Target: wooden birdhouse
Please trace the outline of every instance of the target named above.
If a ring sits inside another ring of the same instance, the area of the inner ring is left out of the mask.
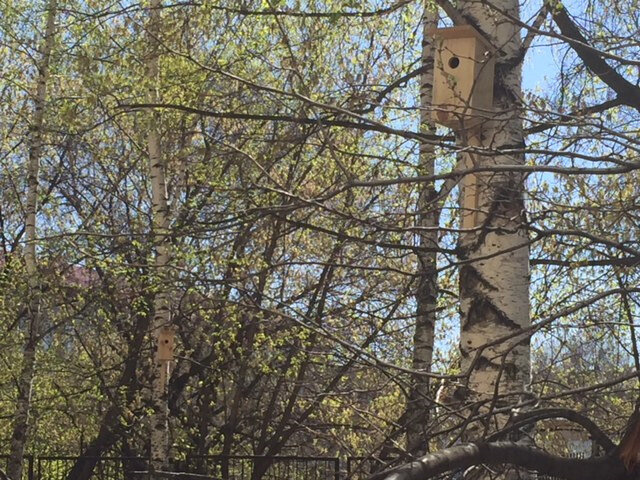
[[[431,30],[434,41],[434,73],[432,103],[433,105],[432,120],[436,123],[458,130],[476,126],[490,118],[493,101],[493,88],[495,63],[491,46],[470,24],[448,28]]]
[[[157,342],[158,356],[158,360],[163,361],[171,361],[174,359],[175,337],[175,332],[173,328],[169,327],[162,327],[159,332]]]

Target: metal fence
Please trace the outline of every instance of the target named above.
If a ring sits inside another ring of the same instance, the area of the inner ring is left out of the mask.
[[[388,468],[396,463],[399,459],[394,457],[384,458],[370,456],[368,457],[348,457],[346,463],[346,475],[349,480],[358,480],[366,478],[372,474],[377,473]]]
[[[343,465],[338,457],[286,456],[276,456],[272,457],[244,455],[212,455],[208,456],[192,456],[171,462],[171,471],[205,475],[212,478],[226,480],[363,480],[373,474],[395,465],[399,462],[400,458],[354,457],[346,458],[345,470],[340,469]],[[91,480],[140,480],[140,476],[133,473],[150,469],[148,457],[119,457],[115,456],[95,457],[63,456],[25,456],[25,460],[22,480],[74,480],[70,475],[72,468],[82,461],[92,466]],[[0,469],[6,471],[9,455],[0,455]],[[561,480],[544,475],[531,475],[538,480]],[[455,472],[442,477],[458,479],[460,472]]]
[[[133,472],[148,469],[148,459],[144,457],[114,457],[116,456],[96,457],[60,456],[41,456],[35,458],[34,465],[34,475],[26,480],[71,480],[69,474],[76,463],[81,462],[87,462],[95,464],[91,478],[97,480],[132,480],[139,479],[139,477],[134,476]]]
[[[34,457],[30,455],[25,455],[24,459],[23,476],[23,480],[34,480]],[[0,455],[0,469],[5,472],[7,471],[10,455]]]
[[[340,461],[337,457],[281,456],[274,457],[242,455],[213,455],[209,456],[195,456],[171,462],[171,471],[201,474],[226,480],[341,480]],[[62,456],[27,456],[25,460],[23,480],[73,480],[70,476],[73,467],[81,461],[93,465],[91,480],[140,480],[140,476],[134,473],[149,469],[149,460],[145,457],[118,457],[114,456],[96,457]],[[9,457],[8,455],[0,455],[0,468],[5,472]]]
[[[198,473],[227,480],[340,480],[340,460],[336,457],[286,456],[276,456],[272,457],[231,455],[227,456],[217,455],[189,457],[182,461],[176,462],[175,466],[176,470],[192,473]]]

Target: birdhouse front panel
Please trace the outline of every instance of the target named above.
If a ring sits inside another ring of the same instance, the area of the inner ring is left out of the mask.
[[[434,77],[432,103],[433,105],[432,118],[434,122],[456,129],[462,129],[478,125],[489,118],[493,100],[494,62],[490,47],[484,39],[470,26],[459,26],[450,28],[433,30],[434,44]]]
[[[169,327],[163,327],[160,331],[158,335],[157,340],[158,360],[163,361],[171,361],[174,359],[175,337],[175,333],[173,329]]]

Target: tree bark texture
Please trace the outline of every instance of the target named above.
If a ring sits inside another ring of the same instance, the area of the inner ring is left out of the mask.
[[[25,225],[25,264],[28,281],[27,329],[20,374],[18,379],[16,411],[15,409],[7,473],[10,479],[18,480],[22,478],[24,452],[28,437],[29,419],[32,401],[32,388],[35,372],[37,347],[40,331],[40,284],[38,271],[36,246],[37,238],[36,217],[38,206],[39,168],[43,142],[42,135],[51,54],[55,38],[55,23],[57,12],[57,0],[49,0],[47,7],[46,27],[41,47],[41,58],[38,68],[33,117],[29,130],[29,145],[27,171],[27,195],[25,209],[26,220]]]
[[[484,344],[529,327],[529,252],[523,196],[524,180],[521,174],[488,172],[469,175],[462,181],[463,189],[463,215],[474,215],[473,228],[465,229],[460,238],[461,261],[460,282],[461,335],[460,341],[462,372],[470,371],[468,386],[469,401],[484,402],[482,409],[515,404],[530,382],[530,338],[523,336],[483,349]],[[496,9],[503,11],[519,19],[519,2],[515,0],[497,0],[493,10],[485,1],[465,0],[457,4],[464,18],[480,29],[496,49],[496,67],[492,118],[473,131],[458,132],[462,145],[473,147],[473,153],[466,153],[466,162],[476,167],[506,164],[524,164],[524,156],[503,155],[500,150],[511,148],[521,149],[525,144],[520,113],[521,85],[520,29]],[[475,205],[468,207],[469,191],[475,185]],[[483,434],[473,427],[465,438],[473,439]],[[496,422],[499,427],[505,417]]]
[[[418,285],[415,293],[416,303],[416,322],[413,340],[413,355],[412,366],[414,370],[430,371],[432,362],[437,300],[437,280],[436,249],[438,242],[439,207],[436,203],[436,189],[433,181],[421,185],[417,206],[418,245],[429,251],[420,251],[417,256],[417,271]],[[413,455],[422,455],[428,451],[428,435],[429,413],[431,406],[428,378],[415,376],[412,383],[406,411],[407,427],[407,451]],[[421,66],[423,71],[420,77],[420,132],[426,134],[435,134],[435,127],[430,118],[430,110],[433,82],[433,40],[429,31],[437,26],[437,11],[430,1],[425,1],[422,20],[423,35],[422,40]],[[421,142],[419,146],[419,175],[432,176],[435,171],[435,156],[434,147],[431,143]]]
[[[152,234],[155,250],[153,286],[155,292],[153,309],[154,315],[151,327],[152,336],[155,347],[151,397],[153,411],[150,434],[151,462],[154,469],[161,469],[166,467],[169,451],[168,426],[168,389],[169,361],[160,359],[158,350],[159,336],[164,328],[171,324],[167,272],[167,267],[170,259],[168,208],[165,174],[165,166],[162,153],[159,132],[159,112],[151,110],[148,114],[148,134],[147,143],[152,194]],[[147,61],[148,102],[153,103],[160,101],[158,87],[160,44],[158,37],[161,31],[160,0],[151,0],[147,30],[149,53]]]

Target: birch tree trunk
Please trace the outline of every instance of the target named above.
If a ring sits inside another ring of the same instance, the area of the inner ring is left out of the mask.
[[[478,358],[474,358],[479,348],[486,343],[516,332],[530,325],[529,310],[529,253],[523,197],[524,179],[520,173],[488,173],[467,176],[463,183],[465,190],[474,182],[478,188],[475,212],[467,211],[462,213],[475,215],[474,227],[461,235],[460,244],[462,266],[460,270],[461,322],[461,364],[463,372],[472,367],[468,384],[470,401],[484,401],[483,409],[515,404],[530,382],[530,339],[520,337],[483,350]],[[462,139],[463,144],[474,145],[487,153],[471,155],[466,162],[476,166],[524,163],[524,155],[502,155],[503,149],[524,149],[524,137],[520,115],[521,93],[521,59],[519,55],[521,43],[519,28],[496,9],[519,19],[519,2],[515,0],[495,0],[493,11],[486,3],[475,0],[465,0],[457,3],[463,16],[486,34],[497,49],[493,121],[487,122],[477,131]],[[484,429],[493,428],[505,422],[507,417],[492,418],[493,425],[486,424]],[[467,438],[479,437],[483,433],[477,425],[468,432]],[[460,198],[469,200],[469,191],[464,191]],[[463,199],[463,209],[469,205]]]
[[[437,296],[437,284],[436,249],[438,242],[439,208],[436,204],[436,191],[434,181],[423,184],[419,195],[417,209],[418,244],[422,248],[434,250],[418,252],[418,284],[415,295],[416,301],[416,323],[413,341],[413,369],[426,372],[431,370],[433,351]],[[422,455],[428,451],[428,436],[429,410],[431,406],[428,378],[416,376],[413,379],[407,407],[407,451],[413,455]],[[435,126],[431,121],[429,112],[431,103],[433,78],[433,41],[429,31],[437,26],[437,11],[431,1],[427,0],[424,6],[422,21],[423,34],[422,39],[421,65],[423,71],[420,77],[420,132],[427,134],[435,134]],[[432,144],[424,142],[419,145],[419,175],[434,176],[435,151]]]
[[[37,347],[40,331],[40,284],[38,271],[36,246],[37,240],[36,217],[38,206],[38,180],[40,159],[42,148],[42,132],[51,54],[54,42],[55,26],[57,11],[57,0],[49,0],[47,7],[47,18],[45,32],[41,47],[41,60],[39,64],[32,122],[29,128],[30,138],[27,169],[27,194],[25,210],[26,219],[25,226],[25,264],[28,280],[27,337],[25,341],[20,375],[18,379],[18,392],[11,439],[10,454],[7,467],[7,474],[10,479],[17,480],[22,479],[24,452],[28,436],[29,418],[32,400],[32,388],[35,370]]]
[[[155,249],[154,272],[152,285],[155,290],[153,310],[154,315],[151,327],[153,342],[155,346],[151,399],[153,411],[150,436],[151,460],[153,469],[163,469],[167,464],[169,450],[168,427],[168,393],[169,361],[160,358],[158,348],[161,332],[171,324],[167,272],[170,255],[170,245],[167,193],[165,179],[165,169],[158,130],[159,116],[158,111],[150,111],[148,119],[148,135],[147,142],[152,192],[152,236]],[[148,44],[150,49],[147,61],[148,102],[152,104],[161,102],[158,90],[159,70],[158,65],[160,44],[158,37],[161,25],[160,10],[161,5],[160,0],[151,0],[149,18],[147,29]]]

